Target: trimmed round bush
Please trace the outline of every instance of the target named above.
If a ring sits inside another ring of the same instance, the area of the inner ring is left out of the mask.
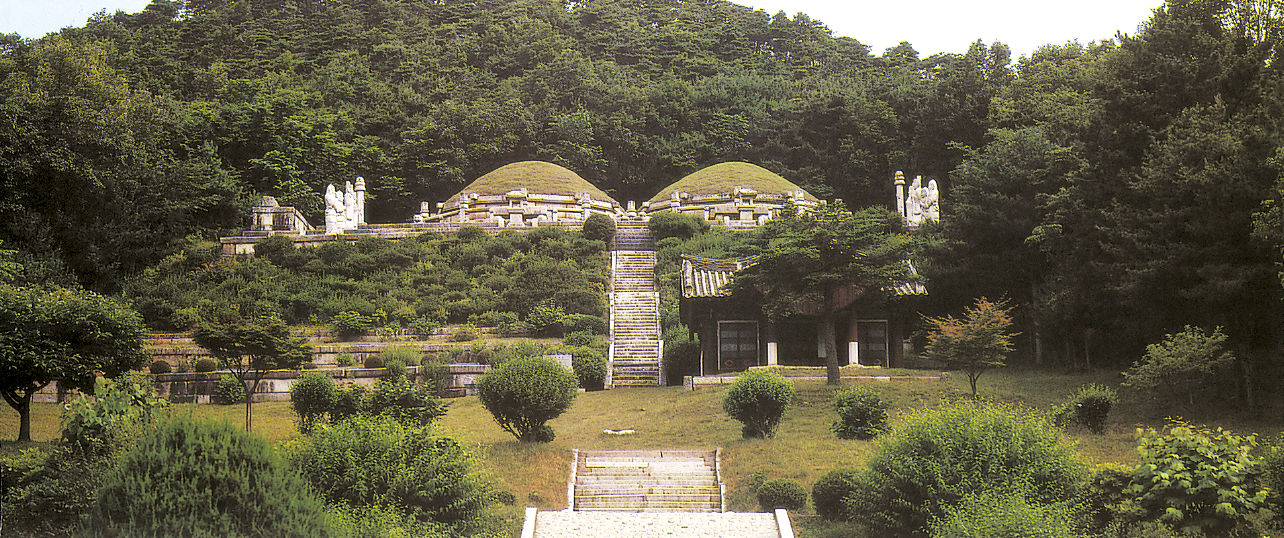
[[[194,366],[195,372],[202,373],[213,372],[218,369],[218,364],[217,360],[209,357],[204,357],[197,360]]]
[[[687,239],[711,229],[711,224],[703,219],[672,211],[662,211],[652,215],[648,222],[648,227],[657,241],[672,237]]]
[[[378,355],[371,355],[364,358],[363,364],[364,368],[370,369],[377,368],[385,368],[385,363],[382,357]]]
[[[601,339],[592,333],[587,331],[577,331],[566,334],[563,338],[563,344],[570,346],[593,346],[598,343]]]
[[[119,461],[99,490],[87,528],[92,535],[102,536],[287,537],[310,538],[327,535],[322,503],[309,486],[264,439],[247,433],[241,428],[222,421],[203,421],[177,416],[162,423],[155,431],[138,441]]]
[[[227,405],[237,403],[244,401],[246,390],[245,385],[235,377],[231,375],[224,375],[219,378],[214,387],[212,398],[215,403]]]
[[[162,359],[159,359],[152,362],[149,367],[149,372],[152,374],[166,374],[172,371],[171,365],[166,361]]]
[[[757,493],[757,499],[760,507],[767,512],[777,509],[784,509],[792,511],[802,510],[807,504],[807,490],[795,480],[786,478],[776,478],[768,481],[759,486]]]
[[[795,397],[795,391],[792,382],[777,372],[766,370],[750,370],[742,375],[732,384],[723,401],[723,409],[732,418],[743,423],[742,435],[746,438],[773,438],[784,413]]]
[[[813,486],[811,496],[816,513],[824,519],[832,521],[843,521],[851,518],[851,514],[847,511],[846,506],[849,498],[859,486],[859,471],[845,468],[839,468],[830,471],[821,477]]]
[[[302,440],[292,459],[310,483],[331,503],[347,503],[351,507],[379,506],[396,508],[423,522],[430,521],[450,525],[461,531],[474,527],[482,511],[493,499],[489,484],[482,480],[474,457],[455,439],[438,434],[429,426],[403,423],[387,416],[357,416],[323,429]]]
[[[306,435],[310,433],[316,425],[324,422],[339,400],[339,390],[331,375],[319,372],[304,372],[292,385],[290,391],[290,404],[292,409],[298,417],[300,432]]]
[[[552,429],[544,424],[548,421],[557,417],[569,408],[577,394],[578,380],[575,375],[553,360],[537,356],[520,356],[504,362],[479,379],[477,383],[477,390],[481,402],[501,427],[523,442],[543,442],[551,439]]]
[[[599,213],[591,213],[585,220],[582,229],[582,234],[587,238],[593,240],[598,240],[609,243],[613,238],[616,232],[616,226],[614,220],[609,216]]]
[[[1080,461],[1072,445],[1062,438],[1061,431],[1040,414],[1003,405],[976,401],[962,401],[910,413],[891,434],[878,437],[878,450],[860,476],[860,485],[849,497],[845,505],[852,519],[857,519],[878,531],[900,536],[926,536],[928,524],[934,519],[945,517],[947,509],[955,507],[965,493],[993,490],[1022,493],[1029,502],[1044,505],[1072,498],[1087,476],[1086,466]]]
[[[1098,384],[1090,384],[1082,387],[1054,412],[1054,422],[1059,426],[1079,425],[1098,435],[1104,433],[1109,414],[1114,404],[1118,403],[1118,395],[1114,389]]]
[[[878,391],[866,385],[857,385],[837,393],[833,399],[833,406],[839,418],[831,424],[831,429],[840,439],[853,439],[868,440],[887,430],[888,404],[882,400]]]

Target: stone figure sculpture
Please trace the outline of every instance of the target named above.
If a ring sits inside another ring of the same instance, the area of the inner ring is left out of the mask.
[[[328,185],[324,196],[326,206],[325,215],[326,221],[325,234],[339,234],[345,230],[356,229],[360,223],[364,223],[364,196],[365,186],[363,178],[357,178],[356,186],[351,182],[346,182],[344,192],[339,192],[332,183]]]
[[[935,180],[931,179],[925,187],[922,183],[921,176],[916,176],[909,188],[903,203],[903,215],[909,225],[918,225],[927,221],[939,222],[939,190]],[[903,185],[903,178],[897,177],[898,192],[899,185]],[[898,209],[901,209],[902,205],[898,198]]]

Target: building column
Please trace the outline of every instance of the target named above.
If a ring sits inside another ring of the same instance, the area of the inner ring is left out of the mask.
[[[859,354],[858,317],[854,312],[849,321],[848,334],[848,365],[854,364],[858,365],[862,364],[859,359]]]
[[[776,366],[779,364],[778,357],[778,343],[776,323],[771,321],[767,321],[767,366]]]

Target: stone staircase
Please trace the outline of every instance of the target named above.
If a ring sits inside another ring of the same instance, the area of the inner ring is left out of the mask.
[[[657,386],[662,384],[660,363],[661,347],[659,316],[659,297],[654,277],[656,258],[654,241],[645,223],[639,219],[623,219],[618,222],[612,255],[611,314],[611,350],[608,387],[633,386]]]
[[[723,493],[718,474],[718,451],[684,451],[650,450],[646,451],[577,451],[570,508],[577,511],[634,512],[723,512]]]
[[[645,450],[641,451],[583,451],[575,450],[566,510],[543,512],[534,507],[527,507],[521,538],[719,538],[731,536],[739,538],[794,538],[791,521],[784,509],[771,513],[737,513],[724,511],[724,492],[720,479],[720,451]]]

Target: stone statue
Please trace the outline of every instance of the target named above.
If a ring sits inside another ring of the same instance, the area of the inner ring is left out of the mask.
[[[906,203],[906,221],[911,225],[919,225],[923,220],[923,207],[926,191],[921,184],[921,176],[916,176],[909,188]]]
[[[935,179],[930,179],[927,188],[927,204],[924,212],[924,216],[926,220],[934,222],[939,222],[939,191]]]
[[[324,198],[326,207],[325,212],[325,234],[339,234],[341,230],[339,222],[345,210],[343,199],[335,190],[333,184],[328,184]]]
[[[343,229],[354,229],[358,220],[356,213],[357,208],[356,197],[354,191],[352,182],[345,183],[344,203]]]

